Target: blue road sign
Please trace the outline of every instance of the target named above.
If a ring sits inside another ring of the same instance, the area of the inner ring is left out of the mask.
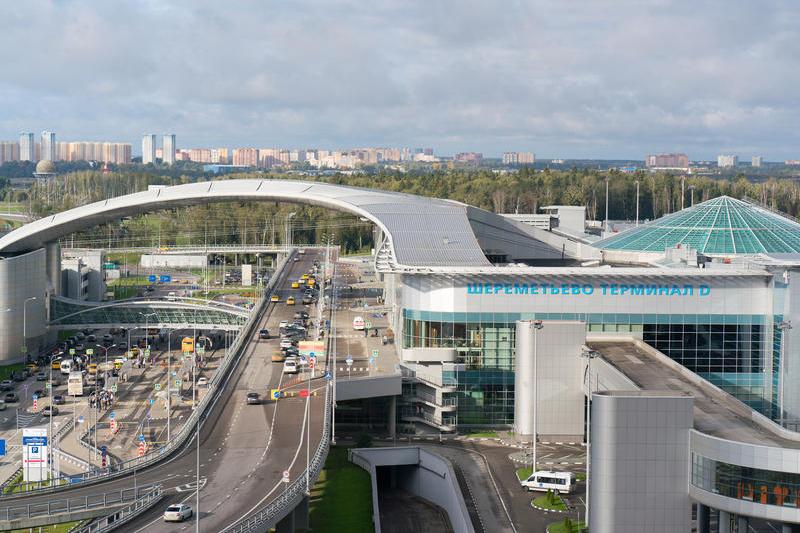
[[[34,400],[34,401],[38,400],[38,395],[34,394],[32,396],[32,400]]]
[[[333,379],[332,374],[328,371],[326,371],[324,375],[324,377],[327,381],[331,381]]]
[[[140,433],[138,441],[139,440],[141,442],[145,442],[145,437],[142,433],[141,435]]]
[[[157,280],[157,276],[153,275],[149,275],[148,277],[148,281],[152,283],[155,283]]]
[[[348,366],[351,366],[353,364],[353,360],[351,356],[348,356],[345,361]]]
[[[162,283],[167,283],[171,282],[171,275],[163,275],[163,274],[159,276],[159,281]]]
[[[0,456],[5,456],[6,454],[6,440],[4,439],[0,439]]]
[[[41,446],[47,446],[47,436],[23,436],[22,441],[22,445]]]
[[[109,415],[109,418],[112,420],[114,420],[116,416],[115,414],[116,413],[112,411]]]
[[[156,400],[152,398],[148,400],[150,405],[154,405],[155,401]]]
[[[69,483],[72,484],[76,484],[81,483],[83,479],[79,476],[71,476],[73,477],[69,477]]]
[[[83,423],[85,419],[84,418],[82,415],[80,416],[78,416],[77,421],[79,423]]]

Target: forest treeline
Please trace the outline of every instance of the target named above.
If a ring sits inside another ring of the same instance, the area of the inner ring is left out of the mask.
[[[800,216],[800,186],[791,179],[769,179],[754,183],[741,176],[729,179],[716,179],[706,176],[684,176],[666,173],[625,173],[584,169],[564,171],[521,169],[517,171],[498,173],[489,169],[359,173],[317,177],[304,176],[299,179],[386,190],[455,200],[498,213],[532,213],[547,205],[586,205],[588,218],[602,220],[605,215],[606,181],[609,193],[609,219],[632,220],[636,213],[636,189],[639,184],[639,213],[642,220],[657,218],[690,205],[692,194],[695,204],[722,195],[751,199],[795,217]],[[350,251],[371,247],[371,229],[369,224],[347,215],[309,206],[262,203],[214,204],[146,215],[85,232],[77,240],[114,240],[121,243],[148,245],[191,244],[211,240],[219,243],[256,242],[280,243],[284,239],[287,216],[291,213],[295,242],[320,242],[323,235],[336,234],[336,240]],[[92,170],[82,170],[61,176],[49,184],[36,186],[30,191],[6,191],[6,200],[26,204],[34,216],[41,216],[112,197],[144,190],[150,185],[173,185],[194,181],[188,176],[171,177],[139,172],[105,173]],[[215,179],[298,179],[296,175],[277,173],[246,173],[221,176]]]

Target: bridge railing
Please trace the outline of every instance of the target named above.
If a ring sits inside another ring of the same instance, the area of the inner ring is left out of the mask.
[[[240,356],[262,314],[272,292],[279,279],[286,276],[284,269],[294,254],[290,254],[279,263],[276,269],[281,275],[272,277],[265,288],[261,300],[258,301],[246,323],[228,350],[228,354],[224,359],[208,384],[208,392],[198,404],[179,431],[173,435],[168,444],[142,456],[76,475],[62,476],[44,486],[26,490],[24,494],[61,491],[73,487],[107,480],[112,478],[121,477],[158,463],[182,447],[187,440],[194,435],[198,423],[206,416],[206,412],[218,398],[218,394],[224,387],[230,375],[229,369]]]
[[[129,522],[158,503],[163,498],[164,494],[161,486],[157,485],[151,490],[131,503],[127,506],[117,510],[101,519],[93,521],[89,524],[79,529],[74,530],[70,533],[104,533],[115,529]]]

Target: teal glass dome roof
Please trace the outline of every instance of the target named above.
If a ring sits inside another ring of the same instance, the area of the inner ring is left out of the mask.
[[[752,203],[725,196],[721,196],[655,220],[646,224],[596,242],[594,246],[600,249],[647,252],[660,252],[680,244],[690,246],[705,254],[718,255],[773,253],[800,253],[800,223]]]

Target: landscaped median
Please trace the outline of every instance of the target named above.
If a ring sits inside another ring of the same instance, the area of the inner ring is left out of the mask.
[[[546,528],[546,533],[582,533],[589,530],[583,521],[574,521],[566,517],[564,520],[550,524]]]
[[[567,512],[568,510],[565,503],[559,495],[553,492],[549,491],[548,492],[532,501],[531,504],[534,508],[541,510],[553,512]]]
[[[521,467],[516,470],[516,474],[518,478],[519,481],[527,480],[533,472],[533,469],[530,467]]]

